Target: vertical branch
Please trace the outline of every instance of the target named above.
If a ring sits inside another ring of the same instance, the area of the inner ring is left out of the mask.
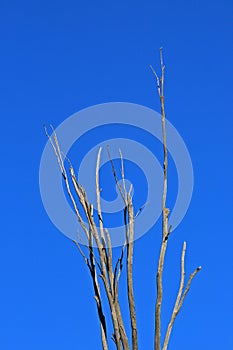
[[[108,250],[107,261],[108,268],[107,269],[109,272],[109,274],[110,288],[113,295],[114,291],[114,282],[113,265],[113,261],[112,246],[111,239],[109,233],[107,229],[105,229],[105,233],[107,241],[107,246]]]
[[[118,349],[121,349],[121,342],[124,350],[129,350],[129,346],[121,313],[118,298],[118,293],[116,296],[114,285],[114,278],[112,264],[112,253],[111,240],[108,231],[106,230],[107,245],[109,249],[108,254],[104,257],[101,250],[100,254],[100,258],[102,269],[102,274],[101,276],[104,282],[106,292],[110,307],[114,327],[115,335],[114,340]],[[98,153],[96,167],[96,188],[97,202],[97,206],[100,228],[100,234],[102,239],[105,243],[104,232],[102,214],[100,202],[99,174],[100,158],[102,149],[100,148]],[[113,163],[112,164],[115,176],[116,175]]]
[[[168,158],[167,154],[166,131],[165,115],[164,98],[164,73],[165,67],[163,63],[162,48],[160,50],[160,59],[161,75],[160,79],[152,67],[151,68],[156,77],[158,92],[160,98],[160,102],[162,119],[162,126],[163,148],[163,185],[162,208],[162,240],[160,250],[156,279],[157,294],[155,310],[155,337],[154,350],[161,350],[161,310],[163,294],[163,281],[162,281],[164,261],[167,246],[168,238],[168,220],[169,210],[166,206],[167,192],[167,176]]]
[[[109,152],[109,157],[112,165],[112,169],[115,180],[120,192],[125,205],[124,212],[124,221],[126,237],[127,257],[127,287],[128,301],[131,327],[132,347],[133,350],[138,350],[138,338],[137,334],[136,313],[134,296],[133,281],[133,257],[134,235],[134,213],[131,194],[132,186],[127,193],[126,189],[124,171],[124,162],[122,153],[120,149],[119,150],[121,162],[121,173],[123,185],[123,191],[119,184],[114,165],[112,161]],[[116,290],[118,294],[118,279],[117,277]],[[123,255],[121,256],[120,263],[121,263]],[[125,245],[122,251],[122,255],[124,251]],[[120,275],[121,270],[120,268],[119,273]]]
[[[163,273],[164,261],[169,237],[171,230],[171,225],[168,229],[168,223],[169,209],[166,205],[167,193],[167,178],[168,158],[166,134],[166,119],[164,101],[164,75],[165,67],[163,62],[162,47],[160,50],[160,59],[161,75],[160,79],[151,65],[151,68],[156,78],[158,91],[160,101],[162,120],[163,155],[164,160],[163,163],[163,185],[162,208],[162,240],[160,250],[156,279],[157,295],[155,309],[155,327],[154,350],[161,350],[161,309],[163,297]],[[186,246],[186,242],[184,242],[181,258],[181,276],[180,285],[172,315],[168,326],[163,345],[162,350],[167,350],[171,332],[175,319],[181,308],[185,298],[190,288],[192,280],[201,268],[200,266],[191,274],[184,292],[183,291],[184,287],[185,269],[184,265]]]
[[[132,188],[131,186],[128,193],[127,193],[126,189],[124,171],[124,165],[123,156],[121,150],[119,149],[120,156],[121,162],[121,173],[123,185],[123,189],[120,185],[117,176],[114,164],[111,158],[109,150],[107,149],[108,154],[112,167],[112,172],[114,176],[115,181],[125,205],[124,212],[124,220],[126,236],[127,258],[127,270],[126,274],[127,278],[127,289],[130,318],[131,327],[132,345],[132,350],[138,350],[138,341],[136,319],[135,302],[134,298],[133,281],[133,257],[134,235],[134,214],[131,194]],[[122,267],[121,267],[124,250],[125,245],[122,250],[122,254],[120,259],[117,260],[120,264],[120,268],[117,277],[117,265],[114,274],[115,286],[115,292],[118,301],[118,282]],[[120,307],[118,302],[117,305],[117,309],[120,313]]]
[[[130,195],[131,189],[130,187],[128,194],[126,190],[125,179],[124,162],[122,152],[120,148],[119,150],[121,162],[121,172],[124,192],[124,196],[126,204],[124,217],[125,221],[126,232],[127,252],[127,285],[128,299],[130,315],[131,328],[132,338],[132,350],[138,350],[138,337],[137,333],[136,312],[134,295],[133,280],[133,258],[134,236],[134,211],[131,194]],[[126,210],[128,214],[128,224],[126,218]]]
[[[137,332],[136,315],[134,295],[133,282],[133,276],[132,272],[133,262],[133,257],[134,235],[134,213],[133,208],[132,199],[129,193],[127,195],[127,200],[128,222],[129,220],[127,231],[127,266],[127,280],[128,298],[130,314],[131,327],[132,337],[132,349],[134,350],[138,350],[138,339]]]
[[[113,271],[113,267],[112,248],[111,239],[108,231],[107,229],[105,230],[106,234],[108,250],[107,261],[108,268],[107,268],[110,286],[111,295],[112,297],[116,312],[118,322],[121,341],[124,349],[129,350],[129,345],[128,340],[125,329],[121,312],[118,296],[118,285],[121,273],[123,266],[122,262],[124,254],[124,251],[125,245],[123,246],[120,258],[118,260],[115,267],[114,272]],[[118,273],[117,275],[117,271],[118,269]]]
[[[121,195],[125,205],[124,212],[124,221],[126,233],[127,258],[127,288],[128,300],[130,316],[131,329],[132,343],[132,350],[138,350],[138,341],[136,319],[136,313],[134,296],[133,283],[133,274],[132,270],[133,266],[133,257],[134,235],[134,214],[131,193],[132,188],[130,187],[128,194],[126,190],[124,171],[124,165],[123,156],[121,150],[119,149],[120,156],[121,162],[121,173],[123,185],[123,190],[120,185],[117,177],[115,168],[112,160],[110,154],[109,149],[108,152],[109,158],[112,166],[112,170],[116,183]],[[118,281],[117,284],[117,290],[116,288],[118,294]],[[122,251],[124,251],[124,246]]]
[[[119,151],[121,162],[121,173],[123,185],[124,195],[125,200],[126,200],[127,194],[125,181],[125,177],[124,164],[123,155],[121,149],[119,149]]]
[[[103,221],[101,208],[100,199],[100,193],[99,180],[99,176],[100,158],[102,150],[102,148],[100,147],[98,152],[96,166],[96,190],[97,206],[98,214],[100,229],[100,234],[102,241],[105,241],[104,234]]]

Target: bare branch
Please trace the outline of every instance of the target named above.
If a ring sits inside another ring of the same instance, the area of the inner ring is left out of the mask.
[[[102,249],[103,246],[99,238],[98,232],[92,215],[92,208],[88,201],[86,193],[83,187],[79,185],[76,179],[74,169],[70,163],[70,173],[73,185],[78,196],[80,202],[83,208],[88,221],[89,226],[90,230],[88,231],[84,223],[74,198],[70,189],[68,177],[65,169],[58,141],[54,130],[54,143],[48,133],[47,134],[52,145],[60,167],[65,181],[67,191],[69,195],[76,213],[79,221],[87,237],[89,242],[90,256],[90,264],[92,276],[95,292],[95,298],[97,301],[97,305],[100,318],[101,316],[101,299],[97,282],[96,272],[95,270],[94,263],[92,243],[92,234],[94,238],[97,245],[100,261],[101,269],[102,273],[101,276],[104,282],[105,291],[109,302],[114,329],[116,342],[117,350],[121,350],[121,340],[119,330],[118,320],[115,306],[113,302],[113,298],[110,293],[107,276],[105,255]],[[102,343],[106,348],[104,323],[101,318],[101,329]],[[125,347],[126,350],[129,350],[129,348]]]
[[[190,288],[191,283],[196,274],[201,270],[201,267],[198,267],[190,276],[186,287],[184,293],[183,292],[184,287],[185,271],[185,258],[186,246],[186,242],[184,242],[182,251],[181,260],[181,274],[180,285],[176,300],[172,314],[171,319],[168,325],[162,350],[167,350],[172,329],[176,318],[183,304],[185,298]]]
[[[120,258],[118,258],[118,259],[115,266],[114,273],[114,279],[113,283],[114,287],[115,297],[117,300],[118,292],[118,286],[121,273],[122,269],[123,269],[123,265],[122,260],[123,262],[124,253],[126,245],[126,242],[125,242],[122,248]]]
[[[179,304],[178,312],[179,312],[183,304],[185,298],[187,294],[190,289],[191,283],[196,274],[203,268],[200,265],[199,268],[198,266],[190,276],[186,287]]]
[[[134,217],[134,219],[138,217],[146,206],[149,204],[149,201],[148,201],[142,205],[139,209]]]
[[[151,64],[150,67],[154,75],[155,75],[157,86],[159,97],[160,95],[160,80],[155,70]]]
[[[47,130],[46,125],[44,125],[44,127],[45,133],[53,149],[58,162],[58,164],[59,166],[64,179],[66,179],[66,171],[64,167],[63,160],[60,156],[58,151],[57,149],[56,142],[55,145],[52,136],[50,135],[49,134]],[[55,133],[55,132],[52,126],[50,125],[51,128],[53,132],[54,135]]]
[[[100,199],[100,193],[99,180],[99,176],[100,158],[102,149],[100,146],[98,153],[96,165],[96,190],[97,206],[99,222],[100,230],[100,234],[103,241],[104,239],[104,232],[103,221],[101,208]]]
[[[167,174],[168,158],[167,154],[166,133],[165,117],[164,100],[164,68],[162,54],[162,49],[160,49],[160,58],[161,78],[158,78],[158,74],[155,74],[158,87],[158,92],[160,99],[162,122],[163,148],[164,157],[163,168],[163,185],[162,208],[162,241],[160,251],[157,273],[156,278],[157,294],[155,310],[155,339],[154,350],[161,350],[161,310],[163,294],[163,285],[162,280],[164,261],[167,245],[168,240],[164,238],[168,238],[168,220],[169,210],[166,206],[167,190]]]
[[[73,240],[73,241],[78,249],[86,264],[88,267],[90,264],[90,263],[88,259],[85,254],[81,248],[79,243],[77,241]]]
[[[138,346],[136,320],[135,303],[134,299],[133,284],[132,270],[133,258],[134,231],[134,221],[133,210],[132,199],[130,194],[132,190],[132,186],[131,185],[128,194],[125,187],[124,172],[124,168],[122,152],[119,149],[121,161],[121,172],[123,183],[124,193],[119,183],[116,173],[115,167],[112,160],[109,150],[107,149],[108,154],[110,162],[111,162],[113,175],[123,200],[125,204],[124,213],[124,219],[126,234],[127,258],[127,281],[128,301],[129,305],[131,326],[132,338],[132,342],[133,350],[137,350]],[[115,267],[114,275],[115,297],[118,301],[118,284],[120,276],[122,269],[122,261],[124,252],[124,248],[123,246],[121,257],[119,258]],[[120,317],[120,309],[119,304],[117,301],[118,316]],[[127,213],[129,218],[129,222],[128,224],[127,217]],[[119,263],[120,265],[119,271],[118,268]],[[120,335],[124,336],[123,334]]]
[[[111,292],[114,298],[114,282],[113,265],[113,261],[112,248],[111,239],[109,233],[107,229],[105,229],[105,233],[106,237],[108,250],[107,259],[107,269],[109,277],[109,281],[111,290]]]
[[[114,329],[114,337],[117,349],[121,349],[120,341],[121,342],[124,350],[129,350],[129,346],[120,309],[118,298],[115,294],[114,282],[114,278],[112,268],[110,265],[109,255],[107,253],[105,248],[105,255],[103,255],[103,250],[99,250],[100,258],[102,269],[102,274],[101,276],[103,280],[107,297],[108,299],[112,317]],[[100,231],[102,242],[105,242],[102,215],[100,203],[99,175],[99,168],[100,162],[101,148],[98,153],[97,159],[96,170],[96,188],[97,200],[98,214],[100,226]],[[117,178],[113,162],[111,159],[109,151],[108,150],[108,154],[110,158],[115,179]],[[109,238],[108,232],[106,232],[107,242],[108,240],[108,246],[111,246],[110,236]]]
[[[103,350],[108,350],[107,339],[106,321],[105,316],[103,312],[103,310],[100,291],[100,287],[98,281],[96,272],[95,259],[96,259],[93,250],[91,241],[92,241],[91,237],[90,235],[89,246],[89,259],[86,257],[79,244],[77,241],[73,241],[77,247],[80,253],[89,269],[91,276],[94,290],[95,294],[94,299],[95,297],[97,308],[98,316],[100,324],[101,330],[101,337]]]
[[[132,184],[127,192],[125,178],[124,160],[121,149],[119,149],[121,164],[121,173],[122,183],[119,182],[113,160],[107,147],[108,156],[110,161],[114,178],[118,189],[124,203],[125,242],[122,248],[120,257],[116,261],[115,268],[113,265],[114,258],[111,238],[108,230],[104,228],[103,216],[101,206],[99,172],[102,148],[100,147],[97,157],[95,179],[98,220],[98,225],[93,214],[93,205],[89,202],[87,194],[84,188],[77,181],[74,169],[69,159],[62,153],[55,130],[51,125],[52,133],[50,136],[45,126],[45,132],[51,144],[56,157],[62,175],[65,182],[66,189],[79,222],[87,238],[88,242],[87,247],[83,250],[78,242],[74,241],[89,270],[93,284],[94,296],[96,303],[99,323],[100,323],[102,346],[103,350],[108,350],[108,342],[106,325],[106,321],[103,308],[100,285],[100,279],[102,279],[105,293],[110,310],[112,323],[114,332],[112,338],[115,344],[117,350],[130,350],[129,342],[126,333],[121,311],[118,293],[120,277],[122,272],[124,255],[126,250],[126,274],[128,303],[131,328],[132,350],[138,350],[138,339],[133,281],[134,222],[136,218],[142,211],[147,204],[147,202],[141,207],[135,215],[132,198]],[[185,264],[186,242],[184,242],[181,257],[181,272],[179,288],[173,310],[167,328],[164,341],[161,348],[161,311],[163,299],[163,273],[166,251],[169,238],[172,230],[172,226],[168,227],[169,209],[166,204],[167,200],[167,180],[168,158],[164,96],[165,67],[163,60],[163,51],[160,47],[160,74],[159,76],[151,65],[150,67],[155,77],[160,101],[162,130],[163,154],[163,183],[162,206],[162,233],[156,277],[156,286],[157,292],[155,308],[155,321],[154,350],[167,350],[174,323],[189,290],[193,279],[201,269],[200,266],[191,274],[185,288]],[[81,215],[79,206],[76,203],[80,204],[85,214]],[[94,242],[98,248],[95,250],[93,246]],[[67,165],[66,160],[69,164],[69,172]],[[101,273],[96,273],[98,268]]]
[[[95,292],[95,298],[97,306],[98,314],[101,326],[101,334],[103,350],[108,350],[107,339],[106,322],[105,317],[103,311],[102,303],[101,299],[100,288],[97,276],[93,250],[92,243],[92,238],[90,238],[89,245],[89,252],[91,268],[90,270],[91,272],[93,284]]]
[[[129,235],[127,231],[128,242],[127,240],[127,280],[128,298],[130,314],[131,327],[132,337],[132,349],[134,350],[138,350],[138,339],[137,332],[136,315],[135,304],[133,284],[133,276],[132,272],[133,262],[133,257],[134,235],[134,216],[132,200],[131,196],[128,193],[127,198],[127,203],[128,219],[129,221],[127,230],[129,233]]]
[[[59,145],[55,131],[51,125],[53,132],[54,143],[51,137],[48,133],[45,127],[45,129],[46,135],[48,138],[54,150],[54,152],[58,161],[65,183],[67,191],[68,194],[70,198],[74,209],[82,228],[84,231],[87,237],[89,236],[87,228],[85,225],[78,208],[77,206],[74,198],[71,191],[68,178],[64,164],[61,154],[60,148]],[[74,172],[72,168],[70,169]],[[72,171],[71,174],[72,176]]]
[[[163,280],[162,282],[164,261],[168,240],[173,226],[168,227],[169,208],[166,207],[167,191],[167,177],[168,157],[166,135],[166,118],[164,104],[164,77],[165,67],[163,61],[163,52],[161,47],[160,52],[160,61],[161,77],[158,76],[152,66],[151,68],[156,78],[156,79],[160,101],[162,120],[163,153],[164,158],[163,167],[163,185],[162,208],[162,240],[160,250],[158,266],[156,278],[157,294],[155,310],[155,337],[154,350],[161,350],[161,310],[163,294]],[[190,288],[192,280],[201,268],[202,267],[197,268],[190,276],[185,290],[183,294],[185,272],[184,263],[186,247],[186,243],[184,242],[181,259],[181,276],[180,285],[171,319],[168,326],[162,350],[166,350],[168,345],[171,331],[176,317],[182,306],[184,300]]]
[[[127,194],[125,182],[124,168],[124,164],[123,157],[121,149],[119,149],[120,156],[121,162],[121,172],[123,185],[124,195],[125,201],[126,199]]]
[[[179,289],[176,300],[174,308],[172,314],[171,319],[168,326],[162,350],[166,350],[168,345],[171,332],[174,322],[178,312],[178,309],[184,286],[185,270],[184,262],[186,249],[186,242],[184,242],[182,251],[181,260],[181,276]]]

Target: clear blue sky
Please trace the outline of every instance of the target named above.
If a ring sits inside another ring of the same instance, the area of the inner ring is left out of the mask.
[[[57,231],[48,218],[41,202],[38,183],[38,171],[41,154],[46,141],[43,129],[43,123],[58,125],[70,115],[85,107],[104,102],[123,101],[141,104],[158,110],[159,106],[152,74],[148,68],[151,63],[158,67],[158,48],[163,45],[166,64],[166,93],[167,115],[184,139],[191,155],[195,174],[195,184],[192,202],[187,215],[172,237],[168,249],[166,274],[167,288],[164,323],[174,300],[178,281],[179,254],[183,240],[187,240],[187,274],[200,264],[204,267],[195,280],[182,310],[177,319],[171,341],[170,349],[230,349],[233,345],[232,331],[233,323],[232,193],[232,36],[232,2],[227,0],[221,1],[122,1],[6,1],[0,3],[1,71],[0,87],[1,137],[1,218],[0,273],[0,348],[4,350],[48,350],[98,349],[99,329],[96,325],[96,312],[90,280],[83,262],[72,242]],[[160,225],[156,227],[135,243],[136,297],[138,308],[140,350],[153,349],[154,270],[157,257]]]

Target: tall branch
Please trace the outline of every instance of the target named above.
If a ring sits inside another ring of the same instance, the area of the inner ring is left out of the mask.
[[[163,185],[162,208],[162,241],[160,249],[159,259],[156,278],[157,295],[155,309],[155,337],[154,350],[161,350],[161,310],[163,294],[163,283],[162,279],[163,273],[164,261],[167,245],[168,239],[168,220],[169,210],[166,206],[167,192],[167,176],[168,158],[167,154],[166,131],[165,117],[164,96],[164,73],[165,67],[163,63],[162,48],[160,50],[160,59],[161,75],[160,79],[152,67],[151,67],[153,72],[155,75],[157,83],[158,93],[160,98],[160,102],[162,119],[162,126],[163,148]]]
[[[96,166],[96,190],[97,206],[99,222],[100,230],[100,234],[102,241],[105,241],[104,235],[104,231],[103,222],[101,206],[100,201],[100,195],[99,178],[99,174],[100,160],[102,149],[101,147],[100,147],[98,152]]]
[[[127,259],[127,288],[128,300],[130,316],[131,329],[132,345],[132,350],[138,350],[138,337],[137,332],[136,313],[134,293],[133,282],[133,259],[134,237],[134,210],[132,200],[131,191],[132,187],[130,187],[129,191],[126,190],[125,177],[124,165],[123,154],[120,148],[119,151],[121,162],[121,175],[123,184],[123,188],[122,195],[125,205],[124,214],[124,221],[126,232]],[[113,166],[114,174],[115,170]]]
[[[109,149],[107,149],[108,155],[110,160],[115,181],[125,205],[124,212],[124,221],[126,236],[127,258],[127,289],[130,318],[131,329],[132,345],[132,350],[138,350],[138,338],[137,334],[136,313],[133,284],[133,257],[134,235],[134,214],[131,194],[132,186],[127,193],[126,189],[124,171],[124,165],[123,156],[121,151],[119,148],[119,152],[121,161],[121,172],[123,187],[119,184],[119,182],[114,164],[110,154]],[[118,296],[118,282],[121,271],[120,267],[116,283],[116,291]],[[120,260],[117,261],[121,263],[124,251],[124,245],[122,249],[122,254]]]
[[[133,258],[134,236],[134,213],[133,208],[132,199],[129,193],[127,195],[127,209],[128,213],[127,244],[127,282],[128,298],[130,314],[131,327],[132,337],[132,349],[134,350],[138,350],[138,339],[137,332],[136,315],[135,304],[133,284],[133,275],[132,271],[133,267]]]
[[[152,71],[156,78],[157,85],[160,101],[162,120],[163,155],[163,185],[162,208],[162,237],[156,279],[156,283],[157,293],[155,309],[155,326],[154,349],[157,350],[161,350],[161,311],[163,296],[163,272],[164,262],[168,241],[172,227],[168,227],[168,223],[169,209],[166,205],[167,193],[167,178],[168,158],[166,134],[166,120],[164,100],[164,75],[165,67],[163,63],[163,58],[162,47],[160,50],[160,59],[161,77],[159,77],[151,65]],[[201,268],[199,266],[190,276],[185,290],[183,293],[185,273],[184,263],[186,247],[186,242],[184,242],[181,258],[181,276],[180,285],[172,315],[168,326],[163,345],[162,350],[167,350],[171,332],[175,319],[181,308],[185,298],[190,288],[192,280]]]
[[[115,335],[115,341],[118,349],[120,345],[120,340],[124,350],[129,350],[129,345],[124,325],[122,317],[119,303],[118,298],[118,294],[116,295],[113,281],[114,281],[113,269],[110,265],[112,262],[112,253],[111,242],[110,237],[108,231],[105,231],[106,233],[108,248],[109,246],[110,250],[106,256],[106,262],[102,256],[102,251],[100,254],[100,260],[101,262],[103,275],[101,276],[103,279],[107,296],[111,310],[114,327]],[[96,167],[96,186],[97,206],[100,228],[100,234],[103,241],[105,241],[104,235],[104,231],[102,214],[100,200],[99,174],[100,158],[101,153],[102,149],[100,148],[98,153]],[[114,173],[114,178],[116,175],[113,163],[112,164]]]

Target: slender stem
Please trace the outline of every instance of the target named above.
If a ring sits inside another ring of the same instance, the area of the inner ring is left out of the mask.
[[[160,97],[160,101],[162,120],[163,153],[163,185],[162,208],[162,238],[159,257],[156,279],[157,294],[155,310],[155,335],[154,350],[161,350],[161,310],[163,295],[163,272],[164,262],[168,241],[172,227],[168,227],[168,222],[169,210],[166,205],[167,193],[167,176],[168,158],[166,134],[166,119],[164,101],[164,72],[165,68],[163,61],[162,49],[160,49],[160,57],[161,77],[160,79],[152,66],[151,68],[156,78],[159,97]],[[181,276],[180,285],[172,315],[167,329],[164,342],[162,348],[162,350],[167,350],[168,344],[175,319],[181,308],[185,298],[190,288],[191,283],[198,271],[202,268],[198,267],[190,276],[184,292],[183,291],[184,287],[185,269],[184,263],[186,247],[186,242],[184,242],[181,257]]]
[[[115,334],[115,341],[117,348],[121,347],[120,342],[121,342],[124,350],[129,350],[129,346],[120,309],[119,303],[114,292],[113,283],[113,274],[112,265],[110,268],[110,264],[112,264],[112,260],[111,241],[108,232],[106,231],[107,242],[110,249],[109,255],[106,253],[105,260],[103,254],[103,248],[100,253],[100,258],[102,269],[102,278],[104,282],[105,288],[111,311]],[[105,241],[104,235],[104,231],[102,213],[100,201],[99,173],[100,162],[100,158],[102,149],[100,148],[98,153],[96,167],[96,184],[97,206],[100,229],[100,233],[102,240],[102,242]]]
[[[96,188],[97,206],[98,214],[100,229],[100,234],[102,241],[105,241],[104,234],[103,222],[101,206],[100,201],[100,193],[99,180],[99,176],[100,158],[102,149],[100,146],[98,153],[96,165]]]
[[[131,327],[132,337],[132,349],[134,350],[138,350],[138,341],[137,330],[136,317],[135,302],[134,298],[133,279],[132,266],[133,268],[133,257],[134,235],[134,216],[132,200],[131,196],[128,193],[127,197],[127,201],[128,205],[127,208],[129,219],[128,231],[127,254],[127,282],[128,298],[130,314]]]
[[[158,77],[156,73],[155,73],[157,81],[158,89],[160,100],[162,120],[163,151],[164,160],[163,161],[163,185],[162,208],[162,240],[160,250],[156,279],[157,294],[155,310],[155,337],[154,350],[161,350],[161,310],[163,294],[163,283],[162,279],[163,271],[164,261],[168,240],[167,241],[168,233],[168,220],[169,210],[166,206],[167,192],[167,174],[168,158],[167,154],[166,133],[165,117],[164,96],[164,70],[165,68],[163,64],[162,53],[162,49],[160,49],[160,60],[161,70],[162,74],[160,80]]]

